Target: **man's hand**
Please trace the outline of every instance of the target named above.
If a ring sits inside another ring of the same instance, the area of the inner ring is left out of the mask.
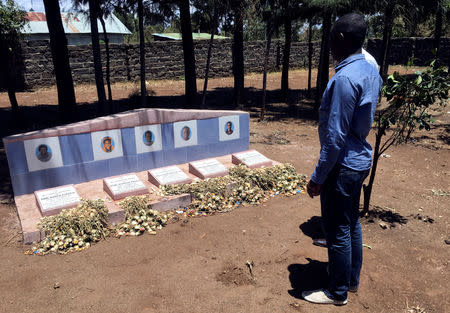
[[[307,190],[308,194],[312,199],[315,195],[316,196],[320,195],[321,189],[322,184],[318,184],[310,180],[307,185]]]

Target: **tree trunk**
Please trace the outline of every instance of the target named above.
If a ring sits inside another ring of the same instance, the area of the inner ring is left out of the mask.
[[[192,29],[190,15],[190,7],[189,0],[180,0],[179,3],[180,15],[180,19],[182,38],[183,49],[185,70],[185,84],[186,106],[197,106],[196,101],[197,88],[196,83],[195,61],[194,48],[192,34]]]
[[[138,12],[139,36],[140,58],[140,83],[141,87],[140,104],[141,107],[146,107],[147,105],[146,101],[147,97],[146,82],[146,78],[145,55],[145,48],[144,25],[143,20],[144,16],[143,5],[143,0],[138,0]]]
[[[4,81],[6,85],[7,91],[11,106],[11,110],[14,122],[18,122],[19,118],[19,107],[16,96],[15,89],[16,76],[15,75],[15,60],[14,51],[17,50],[13,48],[10,50],[7,44],[3,44],[5,45],[1,47],[0,53],[0,57],[3,63],[4,69],[2,72]]]
[[[264,120],[265,116],[266,93],[267,75],[268,60],[269,58],[270,48],[272,36],[272,30],[270,25],[267,25],[267,37],[265,53],[264,58],[263,79],[263,84],[261,109],[260,120]]]
[[[7,88],[8,96],[10,101],[12,114],[13,118],[14,121],[18,121],[20,116],[19,113],[19,107],[18,102],[16,96],[15,89],[12,85],[10,81]]]
[[[8,96],[10,101],[12,114],[14,120],[17,121],[19,118],[19,107],[18,102],[16,96],[14,83],[10,81],[7,84],[7,88]]]
[[[363,197],[364,195],[363,209],[361,213],[363,217],[369,210],[371,195],[374,181],[376,173],[378,161],[379,161],[380,153],[379,155],[381,142],[382,135],[383,137],[384,130],[378,128],[376,135],[376,139],[373,156],[373,163],[370,174],[369,181],[367,185],[363,185]]]
[[[288,4],[288,0],[285,0],[284,3],[285,16],[284,21],[285,35],[285,39],[283,51],[283,63],[282,67],[281,88],[281,92],[282,98],[285,102],[287,100],[289,88],[289,65],[290,53],[292,37],[292,21],[290,18],[290,14]]]
[[[234,83],[234,101],[236,107],[241,107],[243,102],[244,84],[244,59],[243,34],[243,24],[244,16],[243,9],[239,6],[235,12],[235,21],[233,39],[233,45],[232,52]]]
[[[206,64],[205,71],[204,85],[203,90],[201,107],[204,108],[206,104],[206,97],[207,89],[208,79],[212,49],[216,24],[216,19],[214,16],[213,21],[213,25],[211,29],[211,34],[209,43],[208,48]]]
[[[439,0],[437,4],[434,35],[434,48],[436,52],[436,58],[437,60],[435,64],[437,67],[441,62],[439,61],[440,57],[439,52],[440,48],[440,44],[442,33],[443,12],[443,5],[442,0]]]
[[[59,2],[51,0],[44,0],[44,4],[50,40],[50,45],[56,81],[58,98],[58,106],[60,119],[65,122],[76,120],[76,102],[72,76],[69,59],[67,44],[67,40],[65,35],[60,12]]]
[[[313,54],[312,45],[312,22],[310,18],[309,22],[308,41],[308,97],[311,97],[311,85],[312,67],[312,52]]]
[[[106,81],[108,94],[109,112],[114,112],[113,108],[112,99],[112,94],[110,76],[110,57],[109,44],[109,40],[106,29],[105,22],[103,16],[100,16],[100,21],[102,26],[104,38],[106,55]]]
[[[329,76],[329,56],[330,52],[329,43],[329,37],[331,26],[331,22],[332,16],[331,12],[325,12],[323,19],[322,28],[322,38],[320,55],[318,73],[317,78],[316,91],[314,111],[317,116],[321,102],[322,96],[328,82]]]
[[[96,86],[98,98],[98,103],[99,113],[102,115],[107,113],[106,104],[106,96],[105,92],[103,76],[101,58],[99,39],[98,27],[97,22],[98,14],[97,5],[95,0],[89,0],[89,14],[91,30],[92,48],[93,55]]]
[[[393,3],[386,8],[385,13],[384,24],[382,44],[382,51],[380,63],[380,74],[384,81],[386,77],[388,70],[388,64],[387,60],[389,53],[391,42],[393,23],[394,17],[393,13],[394,7]]]

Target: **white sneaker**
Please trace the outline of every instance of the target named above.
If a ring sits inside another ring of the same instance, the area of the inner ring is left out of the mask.
[[[329,297],[327,295],[323,290],[324,289],[318,289],[320,290],[306,291],[302,292],[302,297],[307,301],[312,303],[321,304],[326,304],[343,305],[347,304],[347,299],[340,301],[342,300],[336,300]]]
[[[321,247],[325,247],[325,248],[327,247],[327,243],[326,239],[322,238],[318,238],[320,239],[313,239],[313,245],[315,245]]]

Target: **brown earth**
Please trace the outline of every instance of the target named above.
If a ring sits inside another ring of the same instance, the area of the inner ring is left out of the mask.
[[[311,240],[320,234],[319,201],[304,195],[289,197],[278,196],[261,205],[240,207],[233,211],[206,217],[189,219],[187,223],[170,224],[156,235],[105,240],[82,252],[65,255],[33,256],[23,255],[27,247],[20,242],[20,229],[14,204],[10,202],[11,192],[4,150],[0,150],[2,187],[0,198],[0,312],[9,312],[280,312],[448,312],[450,301],[448,296],[450,248],[444,241],[450,239],[449,214],[450,171],[449,114],[445,108],[435,111],[437,121],[431,132],[419,132],[411,143],[394,147],[380,160],[372,201],[374,214],[363,220],[363,242],[371,248],[365,247],[361,284],[358,293],[349,295],[349,303],[343,307],[312,305],[300,299],[300,291],[321,286],[326,280],[327,250],[313,245]],[[311,174],[319,153],[316,123],[310,119],[311,104],[300,90],[292,90],[290,106],[276,102],[276,92],[269,94],[268,121],[259,123],[255,117],[250,120],[251,147],[280,162],[292,162],[300,173]],[[31,107],[44,104],[53,107],[56,102],[55,88],[19,94],[20,104]],[[183,89],[183,81],[149,83],[157,97],[180,95]],[[247,79],[249,101],[245,108],[255,116],[258,92],[249,87],[260,88],[260,75],[251,75]],[[94,86],[77,86],[77,101],[88,102],[96,99]],[[218,95],[213,93],[222,87],[229,94],[232,78],[210,80],[211,98]],[[294,89],[305,88],[306,71],[292,71],[290,83]],[[114,98],[127,97],[135,87],[131,84],[115,84]],[[43,123],[25,127],[31,129],[50,122],[40,112],[46,106],[38,106],[37,110],[26,112]],[[279,88],[279,73],[269,74],[269,91]],[[0,92],[0,108],[8,106],[6,94]],[[5,121],[9,113],[4,108],[1,113]],[[253,279],[246,263],[252,263]],[[2,134],[11,133],[12,128],[3,129]],[[374,137],[372,133],[369,138],[373,143]]]

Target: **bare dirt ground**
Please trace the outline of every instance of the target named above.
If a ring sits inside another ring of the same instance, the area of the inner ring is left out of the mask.
[[[312,239],[320,235],[319,201],[304,195],[272,198],[262,205],[240,207],[233,211],[206,217],[189,219],[187,223],[170,224],[154,236],[111,238],[94,245],[88,250],[68,255],[31,256],[23,255],[27,247],[20,242],[20,229],[14,205],[10,203],[11,191],[4,149],[0,151],[1,166],[0,223],[0,312],[196,312],[200,313],[225,312],[448,312],[450,301],[448,296],[450,248],[444,241],[450,239],[449,214],[450,171],[449,114],[446,108],[435,111],[436,124],[431,131],[417,133],[413,142],[392,148],[380,161],[372,201],[374,214],[362,220],[365,249],[361,283],[358,293],[349,295],[349,303],[342,307],[313,305],[300,299],[301,290],[320,287],[326,282],[327,249],[312,245]],[[311,119],[311,102],[305,98],[306,71],[292,71],[289,106],[276,101],[280,81],[278,73],[270,74],[268,82],[269,89],[268,122],[259,122],[253,116],[250,127],[250,146],[277,161],[293,163],[298,172],[311,175],[319,152],[316,122]],[[19,103],[35,110],[23,110],[37,123],[20,129],[30,129],[53,124],[47,113],[54,112],[56,93],[54,88],[19,94]],[[166,81],[149,83],[155,95],[168,103],[183,93],[183,81]],[[248,104],[244,107],[255,117],[262,75],[251,75],[246,78]],[[225,102],[230,99],[231,78],[219,78],[210,81],[212,107],[223,91]],[[92,102],[95,98],[94,86],[77,86],[78,102]],[[115,84],[113,90],[115,99],[128,96],[135,87],[131,84]],[[2,135],[14,132],[14,125],[8,124],[8,109],[1,109]],[[0,108],[8,106],[6,94],[0,92]],[[252,278],[246,265],[247,260],[254,263]],[[375,137],[372,133],[369,138],[372,143]]]

